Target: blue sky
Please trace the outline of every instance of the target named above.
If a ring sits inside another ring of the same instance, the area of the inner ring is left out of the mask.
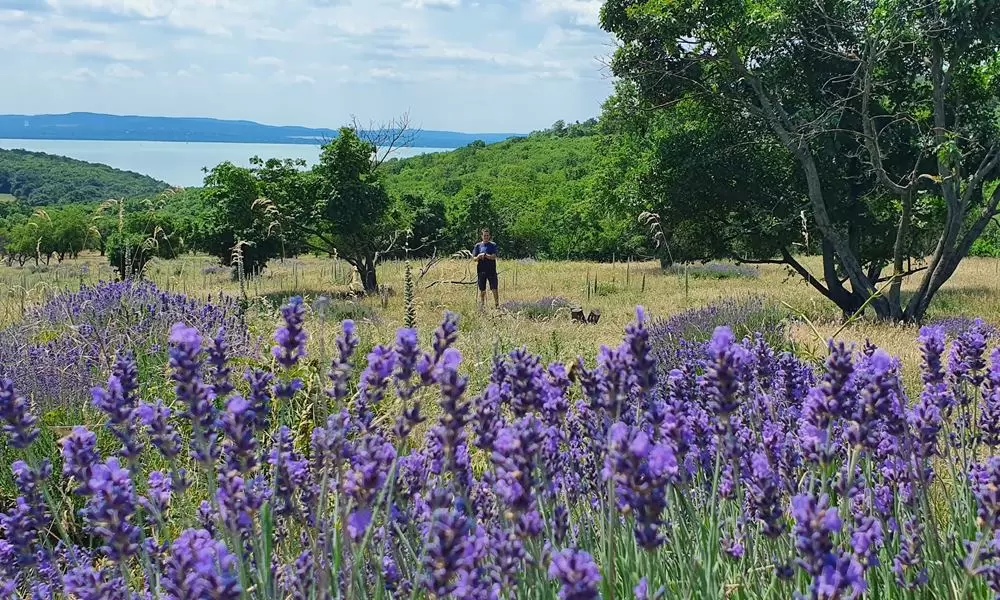
[[[0,113],[51,113],[84,111],[248,119],[267,123],[336,127],[355,115],[364,122],[389,118],[409,110],[411,121],[422,128],[483,132],[523,132],[546,127],[556,120],[582,120],[597,115],[613,84],[605,63],[614,41],[596,25],[601,0],[0,0],[0,82]]]

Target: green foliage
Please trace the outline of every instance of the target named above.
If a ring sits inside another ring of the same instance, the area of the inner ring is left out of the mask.
[[[755,258],[785,262],[850,315],[874,295],[888,266],[899,276],[907,260],[934,255],[920,285],[903,311],[898,276],[892,288],[869,304],[881,318],[920,320],[935,292],[950,276],[997,208],[1000,193],[985,191],[1000,175],[999,79],[996,64],[1000,51],[1000,1],[922,3],[829,1],[818,10],[812,3],[729,0],[708,3],[697,0],[606,0],[601,12],[601,26],[619,39],[611,70],[623,81],[604,112],[622,149],[611,156],[639,158],[633,163],[619,158],[612,173],[625,174],[612,188],[630,205],[660,212],[666,243],[683,258]],[[820,251],[825,259],[820,277],[811,275],[792,255],[798,250]]]
[[[141,278],[149,262],[155,258],[171,259],[177,256],[186,249],[180,235],[173,215],[166,207],[166,197],[160,196],[154,199],[139,201],[119,201],[103,204],[94,215],[95,227],[111,231],[104,239],[104,249],[110,265],[115,268],[120,279]]]
[[[57,204],[101,202],[110,198],[131,198],[151,196],[167,188],[167,184],[141,174],[118,170],[106,165],[86,162],[65,157],[21,150],[0,150],[0,195],[9,194],[29,205],[40,206]]]
[[[506,257],[535,256],[539,257],[601,259],[641,252],[644,241],[631,216],[610,210],[597,190],[599,167],[606,146],[594,120],[580,125],[565,125],[531,135],[491,145],[475,143],[448,153],[436,153],[384,163],[386,187],[396,197],[415,195],[444,205],[447,224],[440,248],[448,252],[469,248],[479,239],[478,228],[488,225]]]
[[[268,197],[268,201],[286,234],[304,240],[311,249],[342,257],[358,270],[366,293],[378,290],[375,266],[393,246],[406,224],[405,209],[391,198],[383,185],[376,155],[376,146],[370,140],[361,138],[353,128],[343,127],[337,138],[323,146],[318,164],[309,171],[293,171],[291,162],[274,159],[263,162],[265,176],[273,172],[281,192]]]
[[[300,165],[290,160],[270,160],[266,162],[254,157],[249,168],[236,166],[230,162],[221,163],[207,173],[203,194],[208,210],[203,226],[194,230],[199,246],[226,266],[235,266],[236,262],[242,264],[244,275],[258,273],[270,259],[282,256],[287,249],[280,221],[273,208],[275,200],[294,192]],[[234,251],[241,242],[242,261],[235,261]]]

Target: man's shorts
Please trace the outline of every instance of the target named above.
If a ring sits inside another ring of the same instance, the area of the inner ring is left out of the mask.
[[[496,272],[477,272],[478,280],[478,289],[485,292],[488,281],[491,290],[498,290],[498,276]]]

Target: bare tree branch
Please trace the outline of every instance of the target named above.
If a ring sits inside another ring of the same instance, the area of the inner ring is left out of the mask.
[[[400,116],[384,122],[378,122],[370,121],[367,127],[363,127],[354,115],[351,119],[351,126],[360,138],[375,146],[376,150],[372,158],[373,165],[376,170],[397,150],[404,147],[412,146],[420,130],[411,126],[409,112],[404,112]]]

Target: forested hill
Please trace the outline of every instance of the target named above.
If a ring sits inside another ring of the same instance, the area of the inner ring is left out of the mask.
[[[128,198],[150,196],[166,189],[168,185],[151,177],[133,172],[119,170],[103,164],[91,163],[57,155],[21,150],[0,150],[0,194],[10,194],[22,202],[34,206],[101,201],[113,198]]]
[[[608,139],[600,133],[595,119],[582,123],[567,125],[559,121],[548,130],[533,133],[527,137],[488,145],[480,142],[446,153],[429,154],[392,161],[384,165],[388,190],[395,197],[417,196],[424,203],[444,205],[447,243],[452,247],[470,246],[478,238],[477,229],[483,225],[489,226],[508,256],[611,258],[613,253],[626,254],[643,240],[633,226],[634,219],[610,211],[601,192],[602,165],[606,159]]]

